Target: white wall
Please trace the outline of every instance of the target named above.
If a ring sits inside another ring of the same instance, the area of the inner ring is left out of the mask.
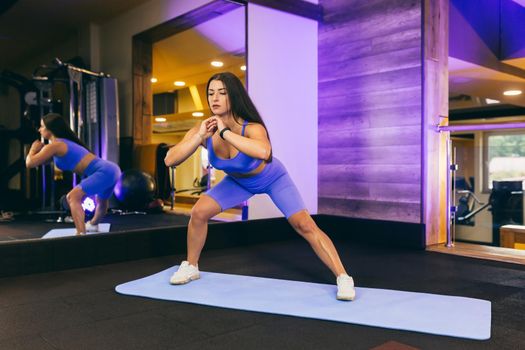
[[[100,25],[100,70],[109,74],[118,79],[119,83],[120,133],[121,137],[132,136],[132,36],[181,15],[212,1],[209,0],[152,0]]]
[[[273,155],[284,164],[297,187],[310,213],[317,214],[317,166],[318,162],[317,141],[318,89],[317,82],[317,37],[318,25],[316,21],[253,4],[248,4],[248,62],[247,67],[248,91],[268,128],[273,148]],[[266,194],[253,196],[248,202],[249,208],[249,219],[273,217],[282,217],[283,215]]]

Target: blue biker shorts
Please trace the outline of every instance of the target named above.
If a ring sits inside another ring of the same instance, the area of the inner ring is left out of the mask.
[[[203,193],[213,198],[220,206],[222,211],[240,204],[254,195],[264,193],[268,194],[274,203],[285,216],[287,219],[293,214],[306,208],[302,198],[298,190],[281,161],[274,156],[272,162],[266,164],[263,170],[258,174],[248,177],[235,177],[228,174],[216,185]]]
[[[104,160],[96,157],[86,168],[83,174],[84,177],[77,186],[79,187],[89,196],[96,194],[101,199],[108,199],[113,192],[114,188],[120,177],[121,173],[119,166],[111,161]]]

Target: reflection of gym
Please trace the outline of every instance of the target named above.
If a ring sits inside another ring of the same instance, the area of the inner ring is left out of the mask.
[[[525,150],[525,0],[350,1],[338,0],[111,0],[54,1],[10,0],[0,4],[0,313],[1,317],[0,349],[160,349],[175,348],[280,349],[438,349],[521,348],[523,341],[525,238],[524,204]]]

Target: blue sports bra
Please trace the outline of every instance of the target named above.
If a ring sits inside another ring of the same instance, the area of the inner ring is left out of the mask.
[[[209,137],[206,142],[207,142],[208,157],[210,164],[215,168],[227,172],[243,173],[247,173],[257,168],[263,160],[261,159],[251,157],[244,153],[239,151],[235,157],[228,159],[218,158],[214,152],[213,147],[212,137]],[[241,135],[244,136],[244,132],[247,121],[246,119],[243,125]]]
[[[67,151],[65,155],[61,156],[54,156],[53,159],[56,166],[60,169],[66,171],[72,171],[75,167],[83,158],[89,151],[85,148],[70,140],[61,138],[56,139],[64,142],[67,146]]]

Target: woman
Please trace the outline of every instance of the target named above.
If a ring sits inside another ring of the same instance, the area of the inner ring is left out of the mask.
[[[26,158],[26,167],[32,168],[53,160],[58,168],[65,171],[71,171],[84,176],[83,180],[68,193],[66,197],[69,205],[75,226],[77,235],[98,231],[98,223],[107,212],[109,199],[121,173],[119,167],[115,163],[98,158],[89,151],[87,147],[74,133],[59,114],[50,113],[42,118],[39,132],[43,138],[49,140],[49,144],[45,145],[38,140],[34,141]],[[84,210],[81,205],[83,198],[87,195],[96,195],[97,204],[94,217],[86,225]]]
[[[170,279],[171,284],[183,284],[199,278],[198,260],[206,239],[208,220],[221,212],[246,200],[255,194],[267,193],[295,230],[307,240],[319,257],[335,275],[338,288],[337,299],[344,300],[353,300],[355,296],[353,279],[346,272],[331,240],[316,224],[309,214],[297,189],[283,164],[272,155],[271,143],[264,123],[262,119],[239,79],[233,73],[225,72],[212,75],[207,84],[208,104],[213,116],[197,124],[187,132],[182,141],[168,151],[165,160],[166,166],[175,166],[183,162],[201,145],[207,148],[210,162],[215,168],[224,170],[227,174],[221,182],[203,194],[193,207],[189,224],[187,241],[188,255]]]

